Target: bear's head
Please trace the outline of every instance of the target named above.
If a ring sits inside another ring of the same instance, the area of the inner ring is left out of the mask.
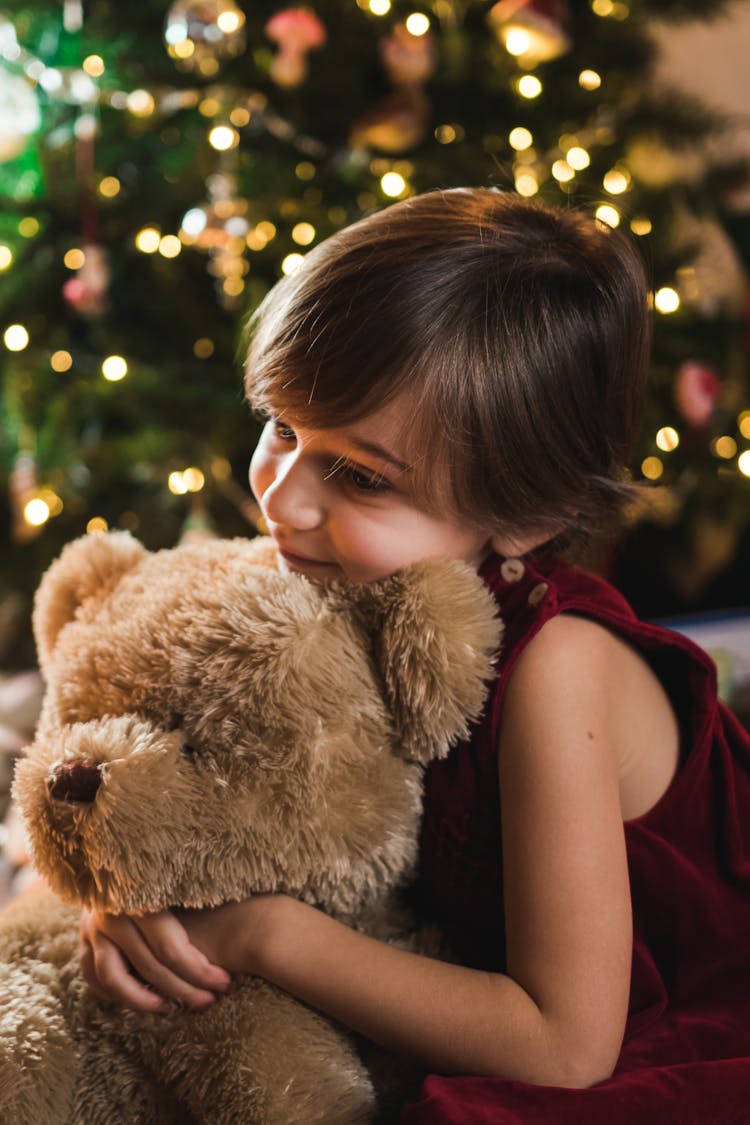
[[[376,904],[386,890],[406,878],[415,860],[423,763],[446,752],[481,709],[501,629],[491,597],[478,577],[461,563],[424,562],[373,585],[313,585],[303,577],[279,573],[268,540],[207,541],[150,554],[126,533],[89,535],[69,545],[41,581],[33,621],[47,690],[35,741],[17,769],[14,791],[26,823],[34,864],[64,899],[114,912],[143,913],[174,906],[212,906],[260,892],[286,892],[346,917]]]

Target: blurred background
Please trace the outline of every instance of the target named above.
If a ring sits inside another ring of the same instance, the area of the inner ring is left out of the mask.
[[[254,535],[257,513],[245,481],[257,429],[242,401],[238,346],[243,319],[280,275],[294,269],[308,249],[335,230],[390,201],[442,185],[489,184],[585,209],[629,231],[640,246],[654,289],[654,359],[644,430],[632,471],[645,488],[622,539],[594,561],[646,617],[669,618],[689,628],[710,622],[725,694],[743,711],[750,679],[750,415],[748,271],[750,267],[750,4],[744,0],[319,0],[303,7],[257,0],[0,0],[0,522],[0,746],[15,752],[28,736],[39,699],[28,613],[38,577],[67,540],[89,531],[126,527],[152,548],[173,545],[187,534]]]

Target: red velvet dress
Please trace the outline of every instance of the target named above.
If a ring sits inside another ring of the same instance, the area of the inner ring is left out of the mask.
[[[634,941],[629,1016],[624,1044],[614,1076],[590,1090],[575,1090],[476,1077],[427,1077],[418,1100],[405,1108],[401,1120],[409,1125],[441,1122],[502,1125],[634,1125],[748,1125],[750,1121],[750,736],[717,699],[714,663],[682,635],[639,621],[622,597],[607,582],[550,558],[503,561],[493,556],[481,572],[495,594],[506,626],[498,677],[486,710],[471,739],[428,768],[419,887],[421,910],[442,922],[465,964],[502,972],[504,965],[501,848],[496,753],[505,685],[519,655],[544,623],[559,612],[573,612],[598,621],[636,647],[655,671],[671,698],[681,729],[681,765],[669,789],[651,811],[625,824],[634,918]]]

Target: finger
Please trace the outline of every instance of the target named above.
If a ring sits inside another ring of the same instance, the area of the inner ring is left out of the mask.
[[[81,959],[82,972],[89,986],[99,998],[133,1010],[166,1014],[170,1014],[175,1010],[173,1004],[132,975],[128,962],[118,947],[104,935],[99,933],[95,942],[83,941]]]
[[[210,991],[225,991],[231,983],[230,974],[220,967],[212,963],[202,951],[192,943],[185,928],[174,914],[169,911],[154,915],[147,915],[132,919],[142,935],[148,948],[156,960],[175,975],[199,990]]]

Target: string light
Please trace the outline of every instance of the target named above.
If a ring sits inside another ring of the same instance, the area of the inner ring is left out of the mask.
[[[93,54],[86,57],[81,65],[83,70],[91,77],[99,77],[105,72],[105,65],[103,60],[100,55]]]
[[[527,32],[519,28],[510,28],[504,38],[504,45],[507,52],[515,57],[520,57],[530,52],[532,44],[531,39]]]
[[[711,445],[711,450],[714,455],[725,460],[730,460],[737,454],[737,444],[734,438],[729,435],[721,435],[714,440]]]
[[[74,270],[78,270],[85,264],[85,254],[80,248],[72,248],[65,253],[63,260],[67,269]]]
[[[750,450],[746,450],[738,457],[738,467],[740,472],[747,477],[750,477]]]
[[[101,369],[102,374],[106,380],[114,382],[119,381],[127,375],[128,371],[128,366],[124,357],[117,355],[110,355],[102,362]]]
[[[190,467],[180,471],[174,471],[169,474],[167,483],[170,491],[176,495],[183,495],[189,492],[195,493],[203,489],[205,482],[205,477],[202,471],[196,467]]]
[[[533,143],[533,135],[527,128],[521,127],[516,127],[509,133],[509,142],[512,148],[518,151],[523,151],[531,147]]]
[[[619,226],[621,219],[619,212],[612,206],[604,203],[597,208],[595,214],[597,219],[601,222],[612,228]]]
[[[170,259],[177,257],[180,253],[182,248],[182,243],[178,237],[172,234],[163,236],[160,240],[158,248],[160,254],[164,257]]]
[[[418,12],[414,12],[407,17],[405,24],[407,30],[413,37],[422,37],[429,31],[430,25],[429,19],[424,13]]]
[[[155,106],[155,101],[152,95],[146,89],[136,89],[127,95],[126,106],[130,113],[137,117],[145,117],[149,116],[154,112]]]
[[[218,151],[227,151],[236,146],[239,142],[239,135],[236,129],[231,126],[225,125],[218,125],[211,129],[208,136],[208,139],[211,146]]]
[[[631,220],[630,227],[631,231],[637,236],[644,236],[652,232],[652,223],[648,218],[642,217],[636,217]]]
[[[568,149],[566,156],[567,162],[577,171],[581,171],[590,165],[590,157],[588,152],[582,146],[574,145]]]
[[[214,342],[209,337],[201,337],[195,341],[193,348],[193,352],[196,357],[202,359],[206,359],[213,355],[215,348]]]
[[[135,245],[141,252],[150,254],[158,251],[161,239],[161,234],[157,228],[149,227],[145,227],[135,236]]]
[[[539,186],[537,179],[530,171],[526,170],[517,175],[515,179],[515,186],[517,193],[525,197],[530,197],[534,195],[538,192]]]
[[[574,178],[576,172],[571,167],[566,160],[558,159],[552,164],[551,173],[555,179],[562,183],[568,182]]]
[[[659,288],[654,297],[654,305],[658,312],[665,314],[670,314],[676,311],[680,306],[680,299],[679,295],[674,288],[667,286]]]
[[[110,528],[107,520],[99,516],[90,518],[86,525],[86,531],[90,534],[100,534],[105,532]]]
[[[381,189],[385,195],[391,198],[396,198],[403,194],[406,188],[406,182],[402,176],[397,172],[390,171],[382,176],[380,182]]]
[[[302,161],[295,166],[295,174],[297,178],[305,182],[312,180],[316,174],[316,168],[314,164],[308,161]]]
[[[677,448],[679,444],[679,433],[672,427],[662,427],[657,433],[655,440],[658,448],[664,452],[670,452]]]
[[[119,179],[113,176],[105,176],[100,182],[98,186],[99,193],[105,198],[112,198],[119,194],[121,187]]]
[[[644,477],[649,480],[657,480],[663,475],[664,467],[662,462],[657,456],[650,456],[645,458],[641,465],[641,472]]]
[[[591,69],[586,69],[581,71],[578,77],[579,84],[584,90],[593,91],[597,89],[601,86],[602,82],[601,76],[595,71]]]
[[[282,260],[281,267],[282,273],[286,275],[290,274],[301,265],[304,259],[304,255],[297,253],[290,253]]]
[[[518,91],[524,98],[533,99],[539,96],[542,92],[543,87],[541,81],[535,75],[525,74],[518,78],[516,86]]]
[[[0,271],[3,271],[9,267],[13,261],[13,256],[12,252],[8,246],[4,244],[0,244]]]
[[[369,0],[367,6],[372,14],[381,17],[386,15],[391,10],[391,0]]]
[[[29,335],[27,330],[22,324],[13,324],[8,327],[5,332],[3,337],[6,348],[10,351],[15,352],[19,352],[23,350],[28,346],[29,340]]]
[[[306,246],[312,243],[316,235],[316,231],[314,226],[308,222],[300,222],[291,230],[292,238],[297,244]]]
[[[25,521],[32,526],[36,527],[40,527],[49,520],[51,514],[49,506],[41,497],[34,497],[27,502],[24,507],[23,513]]]
[[[738,417],[738,425],[739,431],[743,437],[750,439],[750,410],[743,410]]]
[[[60,373],[68,371],[72,366],[73,362],[71,354],[65,350],[58,350],[51,355],[50,360],[50,367],[56,372]]]
[[[604,175],[603,180],[603,185],[606,191],[614,195],[623,193],[628,190],[631,182],[629,173],[621,168],[613,168]]]
[[[19,222],[18,227],[19,234],[25,238],[34,238],[39,231],[40,225],[38,220],[32,217],[26,217]]]

